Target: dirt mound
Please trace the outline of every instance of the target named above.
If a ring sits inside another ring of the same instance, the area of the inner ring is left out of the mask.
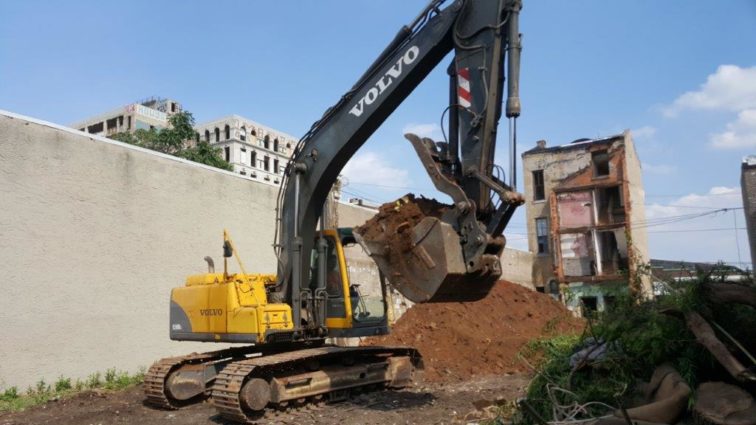
[[[517,358],[517,354],[526,343],[538,337],[580,331],[583,327],[583,320],[574,318],[570,312],[551,297],[505,281],[499,281],[488,296],[480,301],[464,303],[438,303],[416,304],[395,323],[389,335],[367,339],[364,345],[406,345],[416,347],[424,357],[426,381],[462,381],[480,375],[529,372],[524,363]]]

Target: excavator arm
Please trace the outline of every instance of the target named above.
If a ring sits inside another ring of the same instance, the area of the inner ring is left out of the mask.
[[[415,301],[437,301],[475,299],[484,295],[501,273],[499,256],[504,246],[503,231],[516,206],[522,203],[522,197],[514,191],[513,168],[509,186],[494,165],[497,126],[502,112],[505,64],[507,68],[508,94],[505,114],[514,122],[520,111],[518,88],[520,41],[518,22],[521,0],[454,0],[433,0],[410,25],[402,27],[396,36],[353,87],[317,121],[295,147],[279,194],[276,247],[279,266],[274,297],[291,305],[295,327],[302,323],[298,306],[308,303],[314,294],[306,288],[310,281],[310,252],[316,245],[317,226],[328,194],[342,169],[369,137],[450,51],[456,52],[450,68],[449,140],[440,143],[406,134],[437,189],[449,195],[455,203],[442,217],[414,229],[418,247],[409,269],[399,270],[381,258],[381,247],[363,241],[383,273],[398,290]],[[323,277],[318,277],[318,286],[324,286]]]

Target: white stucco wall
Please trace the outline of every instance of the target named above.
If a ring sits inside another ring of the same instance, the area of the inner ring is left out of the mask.
[[[0,263],[3,268],[0,296],[0,388],[16,385],[22,388],[43,378],[49,382],[61,375],[78,378],[113,367],[132,372],[163,356],[219,348],[215,345],[168,340],[168,305],[170,288],[182,285],[186,274],[205,272],[203,257],[210,254],[221,268],[222,229],[228,228],[249,272],[276,272],[272,245],[276,188],[226,172],[0,111]],[[344,225],[360,224],[374,214],[368,209],[340,205],[339,214]]]

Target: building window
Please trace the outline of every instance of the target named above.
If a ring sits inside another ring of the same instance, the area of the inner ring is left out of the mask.
[[[263,140],[263,146],[265,149],[269,149],[269,136],[267,135],[266,134]]]
[[[133,117],[129,116],[127,118],[127,130],[131,130],[132,124],[132,118]]]
[[[269,157],[267,156],[265,156],[263,160],[263,167],[265,171],[269,171]]]
[[[246,128],[245,126],[242,126],[240,132],[240,140],[242,141],[246,141],[246,137],[247,133]]]
[[[254,127],[251,127],[250,132],[251,136],[255,136],[256,138],[257,134],[257,133]]]
[[[214,129],[215,137],[215,141],[218,142],[220,141],[220,131],[217,127]]]
[[[608,176],[610,171],[609,162],[609,156],[607,150],[601,150],[599,151],[595,151],[591,153],[594,172],[594,176],[597,177]]]
[[[210,143],[210,134],[209,130],[205,130],[205,141],[208,143]]]
[[[250,155],[250,163],[253,168],[256,168],[256,151],[252,151]]]
[[[225,133],[225,139],[228,140],[231,138],[230,126],[229,125],[225,125],[224,131]]]
[[[274,139],[273,151],[278,152],[279,148],[279,141],[276,137],[276,139]]]
[[[277,159],[274,160],[273,172],[277,174],[279,173],[279,160]]]
[[[534,196],[533,201],[541,201],[545,199],[545,192],[544,177],[543,170],[536,170],[532,172],[533,180]]]
[[[230,147],[226,146],[225,148],[224,146],[224,152],[225,160],[226,162],[230,162]]]
[[[200,136],[199,132],[195,132],[195,140],[198,144],[200,140]]]
[[[548,224],[548,220],[545,218],[536,218],[535,220],[537,241],[537,254],[545,254],[549,252],[548,239],[549,233]]]

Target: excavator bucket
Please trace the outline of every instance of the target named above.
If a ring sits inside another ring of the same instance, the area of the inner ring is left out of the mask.
[[[395,208],[404,210],[399,212],[386,210],[391,205],[385,205],[376,217],[364,225],[354,229],[355,237],[376,263],[379,269],[388,280],[389,284],[410,300],[417,303],[430,302],[475,301],[486,296],[501,274],[500,266],[489,269],[486,274],[476,273],[467,273],[461,247],[459,236],[451,225],[441,220],[439,216],[428,215],[427,207],[430,200],[423,199],[417,200],[412,201],[422,201],[420,208],[415,202],[405,203],[397,202]],[[435,208],[435,215],[441,213]]]

